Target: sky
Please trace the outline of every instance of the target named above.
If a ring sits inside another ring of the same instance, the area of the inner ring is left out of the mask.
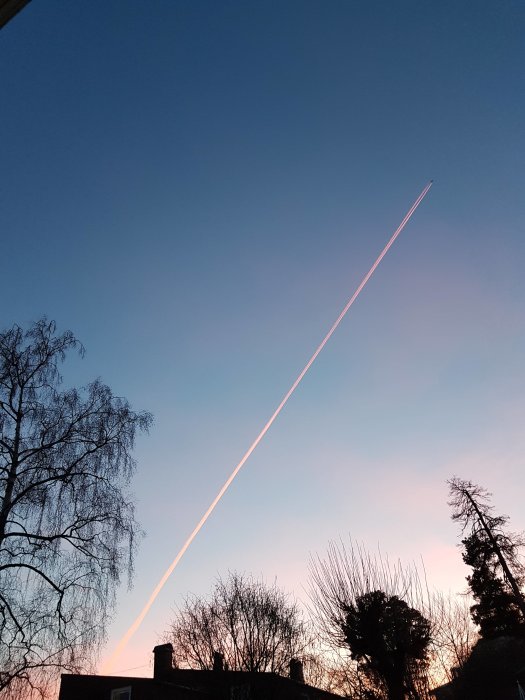
[[[132,486],[145,536],[139,549],[133,590],[121,588],[102,659],[110,654],[228,475],[249,447],[425,184],[433,178],[434,186],[370,282],[187,553],[115,667],[117,673],[151,675],[151,653],[185,596],[210,592],[216,577],[234,569],[275,581],[302,601],[307,601],[309,556],[325,553],[329,540],[352,539],[408,563],[423,561],[429,585],[455,593],[466,589],[457,526],[450,521],[446,479],[458,474],[493,491],[496,510],[510,515],[513,530],[523,529],[525,379],[524,116],[525,7],[521,1],[322,0],[95,0],[33,1],[0,32],[0,157],[1,327],[25,326],[45,314],[78,336],[87,354],[64,365],[65,383],[83,385],[98,376],[135,407],[154,413],[153,430],[136,442],[137,470]]]

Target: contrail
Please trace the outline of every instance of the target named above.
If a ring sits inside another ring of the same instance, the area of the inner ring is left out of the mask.
[[[162,577],[153,591],[143,609],[120,641],[112,655],[102,668],[102,673],[109,673],[114,663],[139,627],[154,602],[175,568],[237,475],[240,470],[263,438],[295,390],[341,322],[344,317],[386,254],[406,225],[417,208],[432,186],[432,179],[425,187],[410,208],[400,224],[363,279],[320,344],[294,382],[270,418],[228,478]]]

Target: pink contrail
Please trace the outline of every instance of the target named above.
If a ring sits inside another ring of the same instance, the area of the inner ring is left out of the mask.
[[[315,360],[335,331],[350,308],[388,251],[404,228],[432,185],[431,180],[421,192],[384,248],[351,297],[330,329],[259,434],[230,475],[164,574],[153,591],[143,609],[120,641],[112,655],[102,668],[102,673],[108,673],[119,656],[133,635],[137,630],[162,589],[180,560],[215,508],[247,460],[263,438]]]

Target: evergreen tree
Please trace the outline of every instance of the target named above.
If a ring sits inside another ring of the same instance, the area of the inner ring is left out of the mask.
[[[352,658],[358,661],[365,673],[378,682],[386,685],[389,700],[403,700],[408,697],[418,698],[415,680],[426,670],[428,649],[430,641],[430,622],[418,611],[396,596],[387,596],[383,591],[375,590],[360,596],[351,604],[346,607],[346,617],[343,630]]]
[[[312,586],[310,594],[314,612],[325,640],[336,650],[349,652],[352,670],[357,681],[348,696],[367,700],[421,700],[428,695],[428,669],[432,625],[417,608],[424,608],[424,593],[416,570],[411,567],[405,568],[399,563],[392,565],[380,556],[376,557],[351,542],[348,550],[343,544],[330,543],[326,558],[311,559]]]
[[[461,523],[463,533],[467,535],[461,540],[464,547],[463,561],[472,568],[472,573],[467,578],[472,594],[477,602],[471,609],[472,618],[480,628],[480,633],[483,638],[492,638],[504,635],[512,636],[525,634],[525,599],[521,590],[525,577],[525,572],[521,559],[520,552],[523,542],[523,535],[507,532],[508,516],[493,515],[493,507],[490,503],[490,494],[483,488],[468,481],[453,478],[449,482],[451,498],[449,503],[453,508],[452,519]]]
[[[467,580],[473,596],[477,602],[470,608],[473,620],[480,630],[480,635],[484,638],[492,638],[504,635],[516,636],[523,633],[523,617],[512,590],[498,574],[498,561],[492,545],[481,531],[462,540],[464,548],[463,561],[474,570]]]

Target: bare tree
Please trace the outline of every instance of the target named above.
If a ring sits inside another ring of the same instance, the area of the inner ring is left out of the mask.
[[[357,666],[350,681],[361,685],[358,698],[408,698],[419,699],[428,695],[427,677],[428,655],[432,624],[416,608],[424,609],[425,592],[415,567],[403,567],[399,562],[392,564],[379,553],[374,556],[352,543],[348,549],[343,545],[331,542],[325,557],[311,558],[310,567],[312,584],[310,595],[314,614],[324,633],[324,639],[338,649],[348,649]]]
[[[373,700],[386,698],[386,689],[377,687],[377,683],[372,682],[361,666],[352,659],[349,649],[330,648],[325,650],[318,673],[309,682],[313,685],[326,691],[357,700]]]
[[[209,599],[194,597],[188,598],[182,608],[178,610],[167,636],[174,647],[175,659],[178,665],[199,669],[213,669],[215,653],[221,654],[229,670],[257,671],[268,671],[286,675],[290,660],[299,656],[308,648],[309,640],[306,625],[302,622],[298,607],[277,585],[267,586],[264,582],[236,573],[230,573],[226,580],[219,578]]]
[[[55,324],[42,318],[25,332],[18,325],[0,334],[0,690],[7,697],[44,696],[54,671],[81,668],[102,638],[122,571],[131,576],[137,526],[127,487],[135,465],[131,452],[137,430],[146,430],[151,422],[150,414],[133,412],[125,399],[113,396],[111,390],[97,379],[84,389],[58,390],[62,379],[58,368],[70,350],[84,351],[70,331],[57,336]]]
[[[431,607],[432,621],[432,632],[431,651],[432,655],[431,672],[433,680],[433,685],[452,681],[463,668],[474,646],[479,639],[479,635],[474,625],[470,614],[471,598],[465,595],[456,596],[439,593],[433,594]]]

